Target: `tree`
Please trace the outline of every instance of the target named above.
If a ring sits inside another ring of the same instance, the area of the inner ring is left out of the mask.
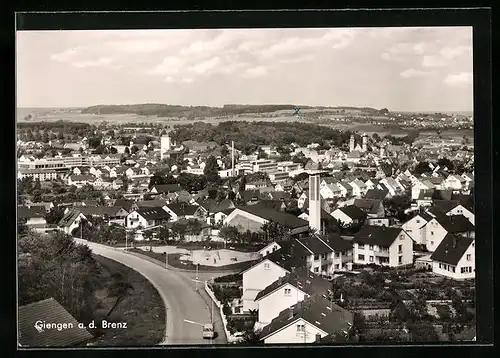
[[[228,226],[226,225],[221,228],[219,232],[219,236],[223,238],[225,242],[232,242],[236,240],[238,236],[238,232],[239,233],[237,228],[233,226]]]
[[[446,158],[442,158],[437,161],[437,165],[438,165],[442,168],[446,167],[447,168],[451,171],[454,169],[454,165],[452,161],[450,159]]]
[[[403,222],[406,218],[405,210],[411,208],[411,198],[407,196],[396,195],[388,199],[384,199],[383,203],[386,212],[386,216],[393,217]]]
[[[142,233],[144,240],[148,242],[149,244],[149,251],[152,252],[152,245],[154,233],[153,230],[144,230]]]
[[[112,154],[117,154],[118,152],[118,150],[114,147],[110,147],[109,152]]]
[[[350,333],[353,335],[362,335],[365,333],[366,327],[366,320],[364,314],[359,311],[355,310],[353,314],[353,325]]]
[[[94,149],[93,153],[96,154],[105,154],[107,151],[107,149],[104,145],[100,144]]]
[[[139,151],[139,148],[135,145],[133,145],[130,150],[131,154],[134,154]]]
[[[127,147],[125,147],[124,152],[124,154],[129,155],[130,155],[130,149]]]
[[[171,229],[173,233],[177,238],[179,240],[183,240],[185,235],[187,231],[187,224],[185,223],[178,222],[174,222]]]
[[[278,241],[282,240],[287,237],[288,233],[288,231],[285,227],[278,223],[273,221],[268,221],[268,222],[262,225],[261,228],[265,235],[265,241],[267,242]]]
[[[378,142],[382,141],[381,140],[381,138],[378,133],[373,133],[372,136],[373,141]]]
[[[423,321],[418,322],[413,322],[408,324],[407,327],[410,334],[412,342],[428,342],[432,341],[436,342],[439,341],[439,337],[435,329],[430,322]]]
[[[420,175],[422,174],[430,171],[429,163],[425,161],[423,162],[419,162],[416,166],[414,170],[414,174],[416,175]]]
[[[101,145],[102,138],[97,136],[93,136],[89,138],[88,139],[88,144],[91,149],[95,149],[100,145]]]
[[[187,231],[188,231],[193,235],[200,235],[202,231],[202,223],[198,220],[194,219],[190,219],[187,223]]]

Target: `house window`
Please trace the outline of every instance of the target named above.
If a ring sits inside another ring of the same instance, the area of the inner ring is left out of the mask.
[[[285,296],[290,296],[291,294],[291,289],[289,288],[285,288],[284,291]]]
[[[314,260],[317,261],[319,260],[319,255],[314,255]]]
[[[321,257],[322,260],[326,260],[327,259],[327,255],[326,254],[322,254]]]
[[[270,268],[270,264],[268,263],[264,263],[264,269],[269,269]]]
[[[374,249],[373,245],[369,245],[369,250],[373,250]]]
[[[402,245],[398,245],[398,253],[402,253]]]
[[[319,272],[319,268],[317,267],[315,267],[314,270],[315,273],[318,273]]]
[[[374,262],[374,256],[369,256],[369,260],[370,262]]]
[[[400,236],[400,240],[404,240],[404,234],[401,234]]]
[[[339,256],[339,252],[335,252],[335,257],[338,258],[339,258],[340,254]]]
[[[467,254],[466,257],[466,259],[467,261],[471,261],[471,254]]]
[[[452,272],[455,273],[455,267],[454,266],[450,267],[452,268]]]
[[[439,268],[442,269],[442,265],[443,264],[439,263]]]
[[[398,263],[401,264],[402,264],[403,260],[403,258],[400,254],[400,256],[398,256]]]
[[[269,250],[267,250],[266,253],[267,256],[269,254]]]
[[[297,333],[301,333],[305,332],[305,325],[303,324],[297,324]]]
[[[363,255],[359,254],[358,256],[358,260],[363,261],[365,260],[365,255]]]
[[[364,250],[364,244],[358,244],[358,249],[363,250]]]
[[[419,224],[420,222],[419,218],[418,220],[417,218],[416,223]]]
[[[339,270],[339,264],[335,264],[334,268],[337,270],[338,268]]]
[[[430,241],[430,244],[433,245],[434,245],[434,241]]]

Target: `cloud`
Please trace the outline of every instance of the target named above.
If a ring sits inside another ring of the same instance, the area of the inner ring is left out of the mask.
[[[188,83],[193,83],[194,81],[194,79],[190,77],[186,77],[182,79],[182,82],[185,83],[190,84]]]
[[[221,59],[218,57],[214,57],[210,59],[197,64],[189,68],[189,71],[201,74],[209,73],[214,69],[221,63]]]
[[[175,78],[171,76],[168,76],[163,80],[168,83],[173,83],[175,82]]]
[[[165,41],[159,40],[132,40],[128,41],[110,41],[109,46],[115,50],[120,51],[126,53],[148,53],[161,51],[169,47],[169,43]]]
[[[162,62],[150,71],[149,72],[150,74],[169,75],[175,74],[179,73],[179,72],[184,65],[185,61],[182,58],[178,57],[166,57],[168,58],[164,58]]]
[[[388,48],[381,54],[381,58],[387,61],[397,61],[402,60],[407,57],[416,55],[420,55],[429,50],[429,44],[422,42],[415,43],[409,42],[400,42],[395,45]]]
[[[454,74],[450,74],[444,79],[444,83],[453,86],[467,85],[472,84],[473,80],[473,73],[471,72],[462,72],[460,73]]]
[[[430,72],[418,70],[411,68],[400,73],[400,75],[401,77],[406,79],[411,78],[418,78],[425,77],[431,74]]]
[[[60,53],[54,54],[53,54],[49,57],[52,57],[50,58],[58,62],[66,62],[70,60],[78,53],[76,48],[72,48],[70,49],[69,49]]]
[[[293,58],[288,58],[280,60],[279,62],[283,64],[287,64],[298,63],[307,62],[311,61],[315,59],[315,56],[311,54],[306,54],[308,55],[305,55]]]
[[[451,61],[464,56],[464,55],[468,55],[472,56],[472,46],[458,46],[452,47],[444,46],[437,54],[425,56],[423,57],[422,66],[425,67],[444,67],[449,65]]]
[[[259,67],[250,68],[244,71],[242,76],[245,78],[251,78],[260,77],[267,74],[268,72],[267,68],[263,66],[257,66]]]
[[[113,59],[105,57],[100,58],[96,60],[82,61],[73,62],[72,64],[73,66],[78,68],[95,67],[99,67],[106,66],[112,63]]]

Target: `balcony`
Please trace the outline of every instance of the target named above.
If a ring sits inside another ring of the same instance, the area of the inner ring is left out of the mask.
[[[375,252],[374,250],[374,255],[378,257],[387,257],[388,259],[389,255],[389,250],[376,250]]]

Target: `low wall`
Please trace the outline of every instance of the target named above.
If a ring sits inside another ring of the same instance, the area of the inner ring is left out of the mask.
[[[205,290],[209,296],[217,306],[219,309],[222,320],[222,323],[228,343],[233,343],[236,339],[237,338],[233,337],[227,328],[227,319],[223,311],[223,306],[221,302],[217,300],[213,292],[209,287],[207,282],[205,282],[204,287],[205,285]]]

